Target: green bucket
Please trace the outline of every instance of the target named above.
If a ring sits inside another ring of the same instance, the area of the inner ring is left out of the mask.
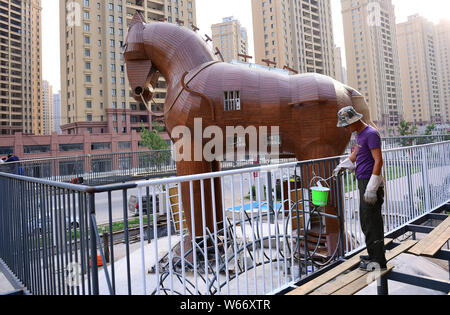
[[[330,189],[325,187],[313,187],[311,188],[312,194],[312,202],[314,205],[322,207],[327,206],[328,202],[329,192],[330,194]]]

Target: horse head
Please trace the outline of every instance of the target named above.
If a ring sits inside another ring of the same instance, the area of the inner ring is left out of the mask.
[[[124,57],[126,61],[128,77],[132,89],[133,97],[137,102],[148,104],[153,98],[155,94],[155,90],[160,74],[159,70],[154,65],[148,56],[145,50],[144,39],[145,19],[141,13],[137,12],[134,16],[130,24],[128,33],[125,44]]]

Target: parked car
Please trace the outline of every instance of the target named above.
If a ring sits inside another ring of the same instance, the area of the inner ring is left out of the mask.
[[[139,216],[139,205],[137,196],[131,195],[128,202],[128,207],[129,213],[133,216]],[[158,194],[154,197],[156,197],[156,212],[159,213],[165,213],[166,205],[164,198],[165,194],[165,193],[161,194]],[[143,212],[143,213],[147,214],[147,209],[150,209],[150,213],[153,213],[153,195],[149,195],[151,196],[143,196],[142,200]],[[148,199],[150,203],[148,208],[147,203]],[[160,202],[160,198],[163,198],[162,202]]]

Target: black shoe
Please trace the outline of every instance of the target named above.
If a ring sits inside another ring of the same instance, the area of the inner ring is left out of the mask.
[[[365,271],[370,272],[377,271],[375,270],[383,271],[387,270],[387,266],[385,262],[381,264],[375,261],[362,261],[360,264],[359,269]]]
[[[362,255],[361,257],[360,255],[361,262],[370,262],[371,260],[370,256],[366,255]]]

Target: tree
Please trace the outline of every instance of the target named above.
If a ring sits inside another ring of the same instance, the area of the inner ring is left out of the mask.
[[[161,131],[162,133],[164,129],[163,127],[153,123],[153,127],[154,131],[152,129],[151,131],[145,128],[143,124],[141,126],[141,134],[142,146],[143,146],[151,150],[166,150],[170,149],[166,142],[160,135]]]
[[[398,128],[398,131],[401,136],[408,136],[415,135],[417,132],[417,127],[412,125],[412,124],[413,123],[402,120]],[[407,146],[411,146],[413,143],[412,139],[401,139],[400,142],[401,146],[403,147]]]
[[[141,126],[141,141],[142,146],[147,148],[153,152],[148,153],[144,153],[140,155],[140,160],[142,164],[145,164],[145,167],[152,167],[170,164],[171,156],[170,148],[167,143],[160,135],[165,129],[161,126],[153,123],[153,130],[149,130],[145,128],[143,124]]]
[[[427,126],[425,131],[425,135],[432,135],[434,130],[436,129],[436,125],[437,124],[433,123]]]
[[[412,126],[412,124],[411,122],[407,122],[403,120],[400,122],[400,126],[398,127],[398,131],[401,136],[405,136],[414,135],[417,133],[417,128],[416,126]]]

